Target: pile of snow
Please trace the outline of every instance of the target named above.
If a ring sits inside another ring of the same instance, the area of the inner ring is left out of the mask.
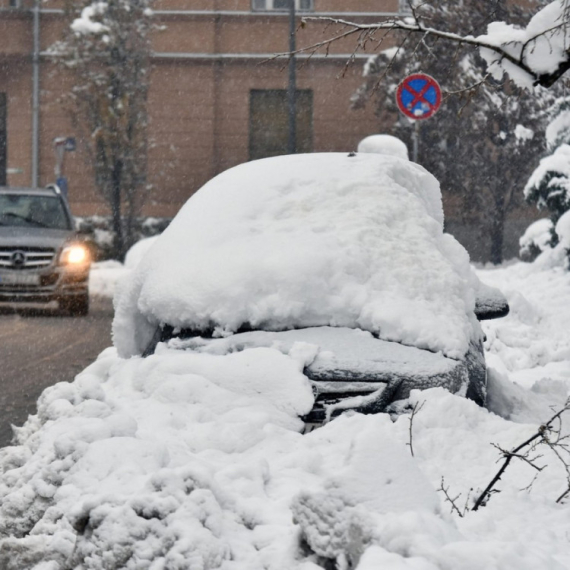
[[[539,381],[560,383],[560,389],[565,395],[570,385],[570,330],[568,326],[570,319],[570,274],[560,266],[542,263],[540,256],[535,263],[517,263],[511,266],[479,271],[479,278],[489,284],[500,288],[509,301],[510,313],[506,318],[482,323],[487,339],[485,344],[487,364],[501,374],[506,375],[513,382],[527,389],[537,388]]]
[[[367,137],[360,142],[357,149],[358,153],[374,153],[384,155],[396,156],[403,159],[408,160],[408,149],[404,142],[394,136],[388,135],[372,135]]]
[[[473,314],[476,280],[470,269],[468,255],[452,236],[444,234],[441,195],[437,180],[420,166],[395,157],[371,154],[318,154],[275,157],[243,164],[218,175],[192,197],[153,246],[116,298],[116,313],[113,329],[115,345],[123,357],[142,353],[160,322],[177,327],[231,333],[246,324],[269,331],[316,326],[341,326],[369,330],[384,340],[396,341],[461,359],[480,330]]]
[[[328,567],[374,570],[384,567],[435,570],[562,570],[570,567],[570,510],[555,501],[568,486],[565,468],[548,446],[539,450],[540,474],[525,461],[512,461],[486,506],[459,516],[439,489],[443,484],[461,512],[497,473],[500,454],[493,444],[509,449],[525,441],[566,400],[570,387],[570,274],[562,270],[520,263],[508,267],[478,270],[481,281],[505,291],[512,310],[506,319],[484,322],[489,365],[489,411],[440,388],[412,392],[409,406],[422,405],[410,424],[410,416],[346,414],[304,436],[299,416],[310,410],[314,398],[303,369],[316,355],[312,337],[279,346],[258,346],[245,340],[238,347],[233,337],[204,341],[204,350],[184,350],[181,343],[160,344],[152,357],[121,359],[111,347],[71,383],[60,383],[42,393],[36,414],[17,432],[14,446],[0,450],[0,567],[4,570],[152,570],[160,568],[242,570],[317,570]],[[569,430],[570,417],[563,418],[563,435]]]
[[[498,452],[493,443],[509,448],[525,440],[551,412],[542,400],[555,404],[568,392],[570,373],[564,383],[540,379],[528,393],[495,371],[491,373],[497,405],[523,424],[506,420],[440,388],[411,394],[411,406],[425,402],[413,421],[413,457],[410,451],[410,417],[346,415],[305,436],[298,416],[310,410],[314,397],[302,370],[311,352],[305,343],[296,343],[287,354],[270,347],[247,348],[231,354],[197,353],[160,345],[153,357],[122,359],[109,348],[71,384],[61,383],[45,391],[38,402],[38,412],[18,431],[16,445],[0,451],[0,567],[6,570],[138,570],[158,568],[244,570],[320,570],[327,559],[336,560],[338,569],[375,570],[380,567],[463,570],[498,568],[505,570],[562,570],[570,565],[569,510],[553,501],[567,485],[565,471],[547,448],[541,461],[546,465],[530,492],[524,491],[535,475],[534,469],[522,461],[513,463],[486,507],[461,517],[454,515],[439,488],[442,480],[461,509],[488,483],[497,470]],[[521,321],[510,319],[510,348],[515,350]],[[538,287],[558,280],[558,274],[548,273],[531,290],[542,303]],[[506,269],[504,280],[519,283],[516,271]],[[498,283],[493,272],[482,271],[480,277]],[[518,396],[507,410],[505,394]],[[554,315],[550,309],[542,314],[547,319]],[[569,318],[570,302],[562,312]],[[491,352],[497,339],[489,340]]]
[[[89,276],[89,289],[90,295],[100,296],[113,298],[119,282],[131,273],[123,264],[115,260],[109,260],[107,261],[97,262],[92,264]]]

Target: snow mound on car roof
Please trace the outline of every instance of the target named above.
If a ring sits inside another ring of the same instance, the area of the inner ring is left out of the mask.
[[[394,136],[382,134],[372,135],[365,138],[358,144],[358,153],[375,153],[383,155],[387,155],[396,156],[407,160],[409,159],[407,146],[404,142]]]
[[[370,154],[351,156],[336,153],[276,157],[243,164],[216,176],[188,201],[118,293],[113,331],[115,344],[123,357],[142,353],[157,325],[164,322],[175,327],[205,330],[214,328],[221,334],[233,333],[245,324],[271,331],[323,325],[359,328],[373,332],[381,338],[432,350],[457,359],[465,354],[470,340],[480,331],[473,315],[475,301],[473,276],[466,251],[450,236],[443,233],[443,214],[438,181],[422,167],[396,157]]]

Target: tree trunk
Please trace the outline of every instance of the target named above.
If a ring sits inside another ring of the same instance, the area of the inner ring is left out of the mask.
[[[114,235],[114,255],[118,260],[122,261],[125,254],[125,246],[123,233],[121,209],[121,189],[123,164],[121,160],[117,160],[114,164],[112,175],[112,220]]]
[[[496,204],[491,221],[491,228],[490,235],[491,239],[490,260],[493,264],[498,265],[503,262],[503,254],[504,232],[506,213],[505,208],[503,204]]]

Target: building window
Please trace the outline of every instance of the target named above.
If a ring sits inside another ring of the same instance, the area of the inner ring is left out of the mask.
[[[286,90],[251,90],[250,95],[249,155],[250,160],[286,154],[288,153],[288,99]],[[298,153],[308,153],[313,151],[313,131],[312,127],[313,109],[313,90],[298,90],[296,105],[296,145]]]
[[[7,182],[7,104],[7,100],[6,93],[0,93],[0,186],[6,186]]]
[[[290,0],[252,0],[252,9],[255,11],[285,11],[289,10],[290,4]],[[314,7],[313,0],[295,0],[296,9],[300,11],[313,11]]]

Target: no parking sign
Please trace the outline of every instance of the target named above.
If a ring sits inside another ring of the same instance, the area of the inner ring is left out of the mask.
[[[441,104],[441,90],[437,81],[432,77],[428,75],[420,73],[416,73],[405,78],[398,87],[396,95],[397,104],[400,111],[408,117],[415,120],[421,120],[430,118],[436,113]]]

